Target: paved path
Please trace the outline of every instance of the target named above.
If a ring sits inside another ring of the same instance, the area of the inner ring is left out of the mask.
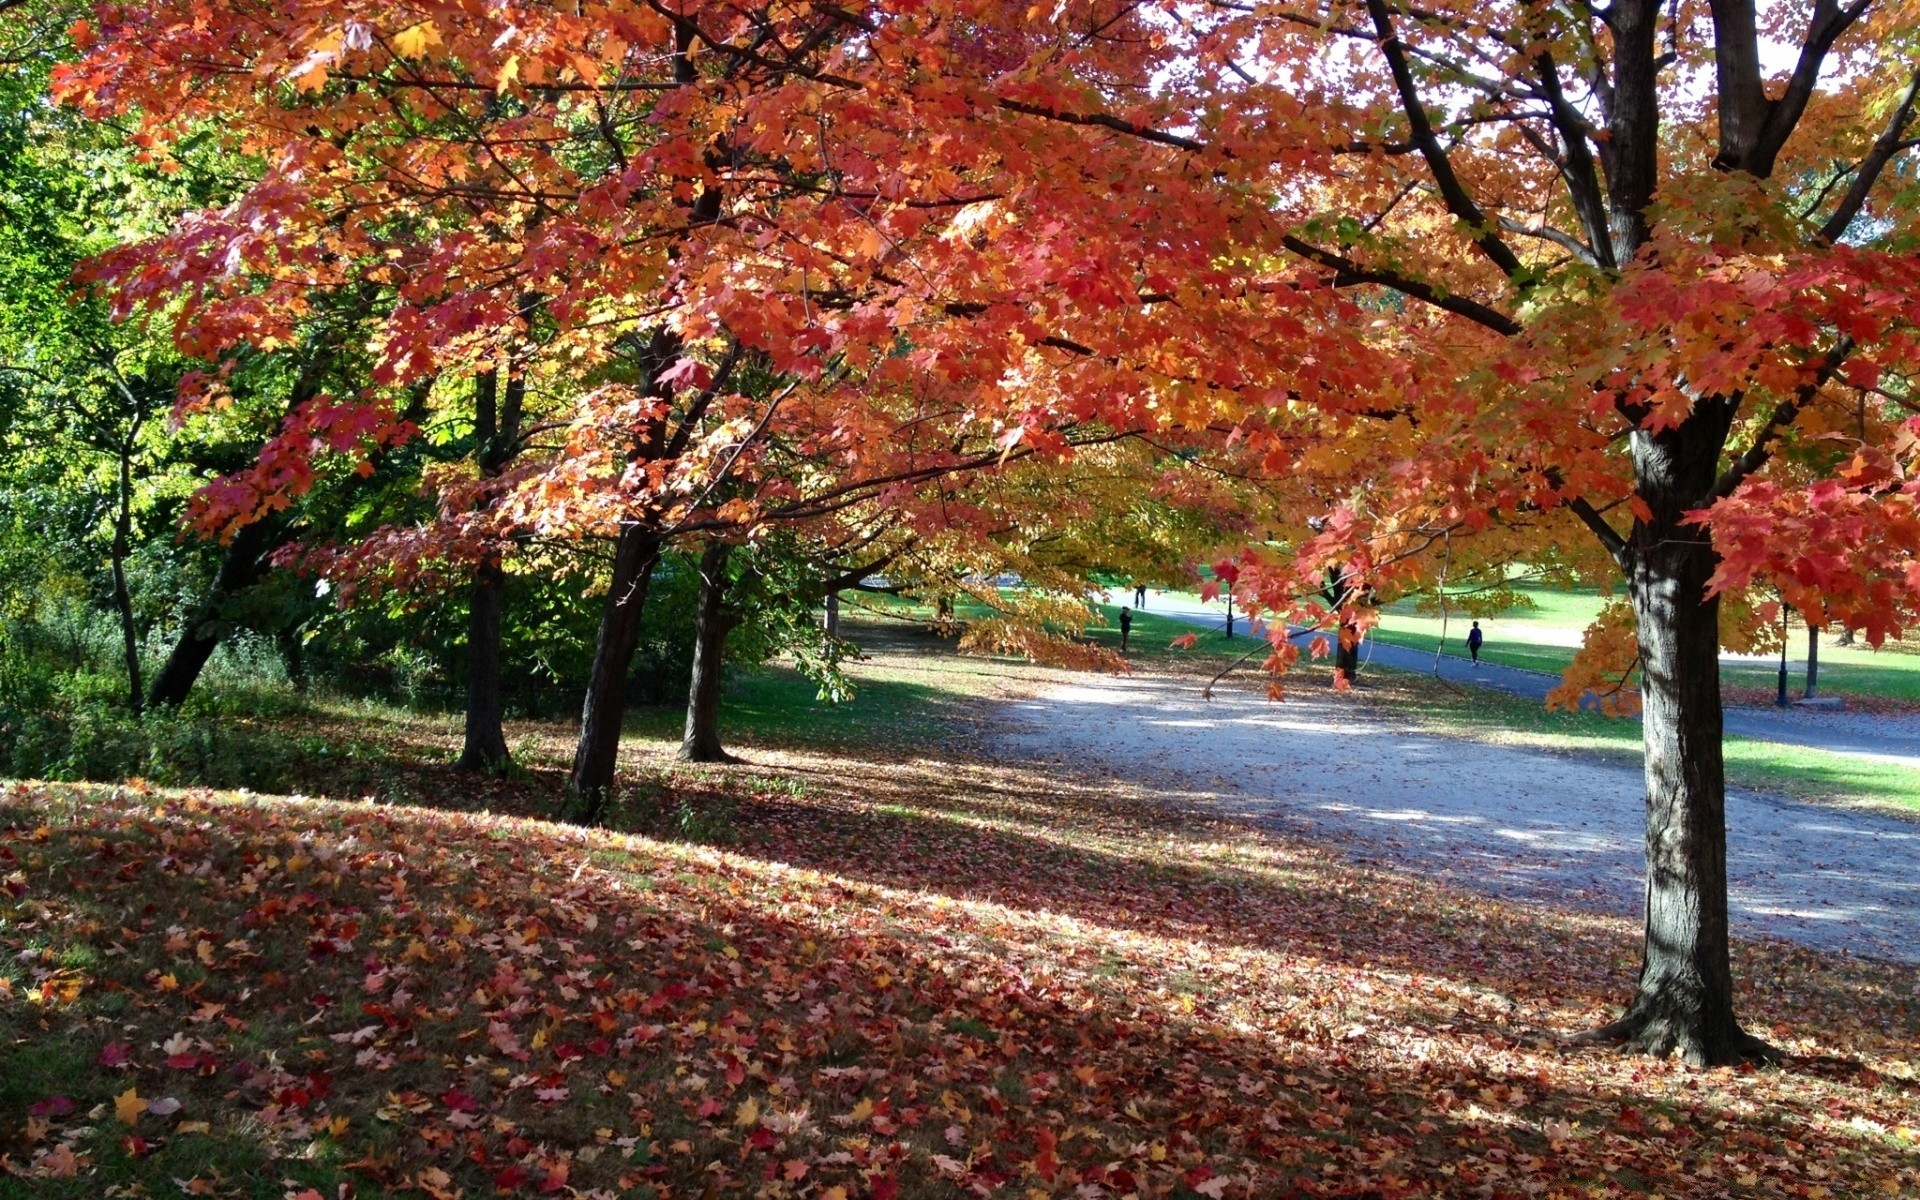
[[[1326,696],[1304,696],[1276,705],[1254,691],[1222,687],[1206,702],[1193,682],[1156,677],[1093,677],[1012,706],[995,748],[1013,758],[1058,762],[1069,771],[1097,762],[1117,773],[1271,821],[1309,838],[1339,841],[1357,856],[1434,874],[1500,896],[1586,906],[1633,917],[1640,913],[1644,885],[1642,777],[1638,769],[1583,758],[1429,735],[1365,714]],[[1920,964],[1920,824],[1734,792],[1728,798],[1730,890],[1736,936],[1767,933],[1826,948]]]
[[[1920,769],[1920,716],[1836,712],[1828,710],[1728,707],[1723,724],[1728,734],[1775,743],[1805,746]],[[1541,701],[1560,678],[1550,674],[1491,663],[1474,664],[1465,657],[1441,655],[1438,673],[1441,678],[1467,686],[1490,688]],[[1208,628],[1224,628],[1225,608],[1220,604],[1203,604],[1177,596],[1152,593],[1145,611]],[[1370,639],[1363,649],[1362,672],[1369,664],[1423,674],[1435,674],[1435,655]],[[1132,603],[1132,591],[1109,591],[1109,603]],[[1249,634],[1248,622],[1236,614],[1235,635]]]

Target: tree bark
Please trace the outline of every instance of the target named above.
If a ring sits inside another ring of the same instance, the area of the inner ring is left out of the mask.
[[[1636,521],[1622,563],[1638,619],[1644,711],[1647,873],[1643,962],[1635,995],[1622,1018],[1592,1036],[1661,1056],[1677,1052],[1694,1064],[1715,1065],[1769,1058],[1773,1051],[1740,1028],[1733,1011],[1725,862],[1726,840],[1717,600],[1705,591],[1717,561],[1705,528],[1684,523],[1685,514],[1709,502],[1733,406],[1716,398],[1697,402],[1694,415],[1675,430],[1632,433],[1637,489],[1652,515]]]
[[[502,666],[501,662],[506,578],[499,554],[490,554],[476,566],[471,584],[468,638],[468,687],[463,750],[455,766],[463,770],[504,774],[511,761],[503,730]],[[503,404],[499,395],[498,374],[490,370],[477,377],[475,396],[476,457],[482,477],[497,477],[516,452],[525,377],[517,371],[509,374]]]
[[[829,590],[825,598],[825,608],[824,631],[827,638],[831,639],[839,637],[839,590]]]
[[[287,540],[289,526],[285,521],[267,517],[242,527],[229,542],[211,586],[153,682],[148,697],[149,708],[176,708],[182,705],[224,634],[220,626],[225,607],[236,595],[265,576],[269,555]],[[329,334],[315,343],[302,365],[287,398],[286,413],[292,414],[319,394],[323,378],[338,347]],[[428,387],[416,384],[408,413],[425,402]]]
[[[259,580],[264,574],[268,556],[282,541],[277,522],[259,521],[239,529],[226,549],[209,590],[183,630],[148,693],[148,705],[152,708],[176,708],[182,705],[223,636],[221,622],[225,606],[239,593]]]
[[[1806,676],[1803,697],[1809,700],[1816,699],[1819,667],[1818,656],[1818,647],[1819,629],[1809,623],[1808,630],[1808,650]]]
[[[1335,686],[1351,685],[1356,679],[1359,668],[1361,635],[1359,629],[1351,625],[1343,625],[1336,640],[1335,653]]]
[[[686,719],[679,757],[682,761],[706,763],[739,761],[722,748],[718,727],[725,640],[739,618],[726,604],[727,581],[726,566],[732,548],[725,543],[713,542],[704,550],[699,567],[701,578],[699,599],[695,617],[695,647]]]
[[[128,680],[130,709],[136,718],[142,714],[143,688],[137,629],[124,563],[130,552],[131,532],[131,481],[132,434],[120,448],[118,468],[118,500],[111,545],[111,570],[115,605],[120,619],[124,657]]]
[[[468,685],[463,750],[455,766],[461,770],[504,774],[512,759],[504,737],[501,680],[502,624],[506,578],[496,555],[476,566],[471,584],[468,635]]]
[[[660,540],[652,530],[630,524],[617,537],[613,572],[596,641],[577,748],[569,787],[576,817],[582,824],[598,821],[610,796],[616,771],[628,673],[638,641],[640,622],[652,573],[660,552]]]

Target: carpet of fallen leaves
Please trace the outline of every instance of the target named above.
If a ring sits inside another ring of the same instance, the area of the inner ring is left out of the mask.
[[[337,1200],[342,1196],[1005,1197],[1856,1196],[1920,1194],[1920,1035],[1911,970],[1766,944],[1737,949],[1744,1018],[1791,1055],[1783,1069],[1703,1071],[1563,1043],[1601,1019],[1631,981],[1637,931],[1623,920],[1485,901],[1207,813],[1202,798],[1148,794],[1119,781],[1048,777],[959,748],[892,748],[863,754],[762,751],[753,766],[690,773],[681,801],[710,812],[725,847],[574,828],[522,817],[366,802],[16,783],[0,789],[0,1196],[208,1195]]]

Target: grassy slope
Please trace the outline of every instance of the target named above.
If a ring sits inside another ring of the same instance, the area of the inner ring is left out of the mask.
[[[997,766],[968,751],[970,697],[1015,695],[1044,674],[999,664],[893,654],[869,664],[863,700],[818,724],[807,710],[767,710],[768,740],[743,768],[675,770],[661,741],[635,738],[626,763],[636,808],[681,804],[723,848],[466,812],[209,793],[10,785],[0,800],[0,1196],[206,1195],[366,1197],[531,1194],[959,1197],[965,1184],[1007,1195],[1072,1195],[1083,1185],[1145,1196],[1666,1193],[1757,1196],[1911,1194],[1920,1184],[1912,973],[1765,944],[1739,947],[1742,1013],[1797,1056],[1783,1072],[1709,1073],[1559,1046],[1556,1035],[1595,1023],[1632,977],[1635,929],[1628,922],[1483,901],[1334,857],[1243,824],[1185,812],[1123,785]],[[546,803],[564,729],[517,729],[530,774],[483,791],[419,761],[457,738],[451,721],[360,729],[454,806],[534,811]]]

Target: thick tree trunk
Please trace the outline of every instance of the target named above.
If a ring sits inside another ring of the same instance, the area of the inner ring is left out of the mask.
[[[597,638],[570,785],[577,819],[586,824],[598,820],[612,792],[624,711],[627,677],[638,641],[640,622],[652,573],[661,545],[652,531],[628,525],[617,538],[613,572]]]
[[[1740,1029],[1733,1010],[1726,875],[1726,841],[1717,601],[1705,593],[1717,561],[1705,529],[1683,523],[1684,515],[1709,501],[1732,407],[1704,401],[1683,427],[1661,433],[1634,432],[1633,450],[1639,494],[1652,510],[1652,518],[1636,522],[1623,557],[1638,622],[1644,708],[1647,874],[1643,962],[1636,993],[1623,1017],[1594,1036],[1662,1056],[1677,1052],[1695,1064],[1725,1064],[1769,1057],[1769,1048]]]
[[[241,528],[229,544],[207,594],[185,627],[160,672],[155,676],[148,697],[149,708],[176,708],[183,703],[225,633],[221,626],[225,606],[239,593],[259,580],[265,571],[268,555],[281,542],[277,524],[262,520]]]
[[[824,631],[828,639],[839,637],[839,590],[830,590],[825,597],[825,610]]]
[[[727,579],[726,565],[732,547],[715,541],[705,549],[700,563],[701,585],[695,617],[695,649],[684,732],[679,757],[682,761],[706,763],[739,761],[723,749],[718,728],[725,641],[737,619],[726,604]]]
[[[220,621],[228,602],[267,573],[269,555],[286,540],[286,524],[281,520],[270,518],[250,523],[239,530],[230,541],[208,593],[185,628],[148,692],[149,708],[176,708],[184,702],[224,634]],[[286,411],[290,415],[318,395],[337,344],[326,338],[314,345],[289,392]],[[428,387],[416,384],[408,415],[425,402]]]
[[[463,749],[456,765],[460,770],[504,773],[511,760],[504,736],[501,661],[502,626],[506,578],[497,557],[490,557],[476,568],[471,582],[468,639],[468,688]]]

